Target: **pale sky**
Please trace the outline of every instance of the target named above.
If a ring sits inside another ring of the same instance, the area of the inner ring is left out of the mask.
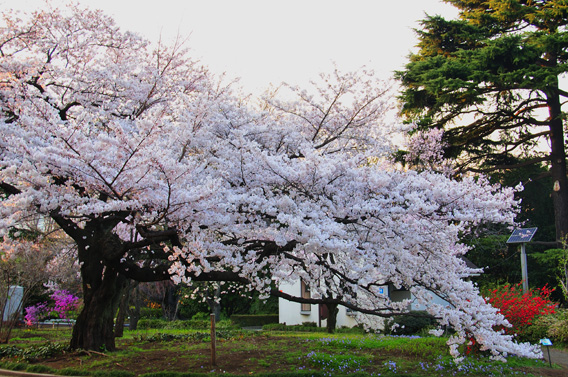
[[[402,68],[409,53],[417,42],[413,28],[418,28],[418,22],[427,13],[431,15],[440,14],[450,18],[457,14],[456,9],[438,0],[283,0],[78,0],[81,5],[102,10],[114,18],[120,29],[135,31],[152,40],[172,40],[177,34],[189,37],[188,43],[193,55],[217,74],[226,72],[229,77],[240,77],[242,85],[246,91],[259,93],[271,83],[278,84],[283,81],[293,84],[301,84],[323,72],[329,72],[335,63],[340,70],[355,70],[364,65],[375,70],[379,77],[389,78],[394,70]],[[0,0],[0,9],[14,9],[27,10],[45,8],[45,0]],[[69,1],[53,0],[50,3],[63,7]]]

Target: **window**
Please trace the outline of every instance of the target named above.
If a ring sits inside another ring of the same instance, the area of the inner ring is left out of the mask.
[[[311,296],[309,288],[307,284],[303,281],[301,281],[301,297],[304,298],[311,298]],[[311,304],[303,303],[301,303],[301,312],[310,312],[311,310]]]
[[[351,316],[355,316],[356,314],[355,310],[351,308],[346,307],[346,315]]]

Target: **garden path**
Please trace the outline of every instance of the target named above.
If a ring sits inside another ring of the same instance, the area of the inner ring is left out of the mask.
[[[560,349],[551,348],[550,351],[550,358],[553,364],[557,364],[561,366],[567,370],[567,375],[568,373],[568,351]],[[549,361],[548,357],[548,353],[546,349],[543,345],[542,350],[544,357],[547,362]]]

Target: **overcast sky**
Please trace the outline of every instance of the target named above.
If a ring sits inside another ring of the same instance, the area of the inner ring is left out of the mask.
[[[321,72],[331,70],[334,62],[341,70],[354,70],[364,65],[375,70],[379,76],[386,78],[405,64],[406,58],[417,42],[415,34],[412,29],[418,27],[418,22],[427,13],[431,15],[440,14],[453,18],[457,13],[454,8],[439,0],[342,0],[153,0],[80,0],[80,5],[101,9],[114,18],[121,29],[135,31],[152,40],[174,38],[178,33],[182,36],[190,36],[188,44],[194,56],[216,73],[226,72],[230,77],[240,77],[245,90],[256,92],[266,88],[271,83],[277,84],[284,81],[294,84],[301,84]],[[26,10],[45,8],[45,0],[0,0],[0,9],[10,8]],[[67,1],[54,0],[50,2],[63,8]]]

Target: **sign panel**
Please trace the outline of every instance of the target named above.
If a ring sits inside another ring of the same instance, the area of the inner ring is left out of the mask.
[[[551,346],[553,345],[550,339],[546,338],[542,339],[540,339],[540,344],[544,346]]]
[[[512,234],[507,241],[507,243],[525,243],[530,242],[536,232],[538,228],[534,227],[536,228],[524,228],[515,229]]]

